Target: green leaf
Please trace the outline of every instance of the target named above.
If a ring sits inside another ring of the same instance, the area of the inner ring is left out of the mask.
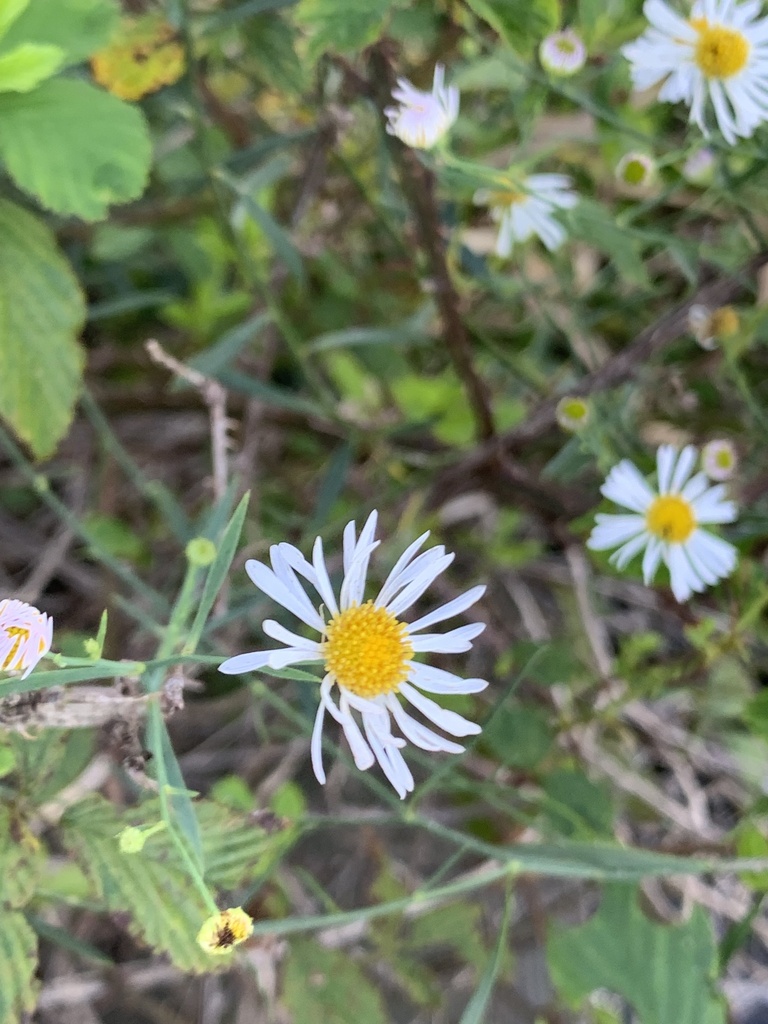
[[[486,1020],[485,1016],[495,983],[503,962],[512,897],[507,890],[502,920],[494,951],[490,960],[477,988],[462,1014],[460,1024],[482,1024]]]
[[[209,614],[233,561],[249,502],[249,493],[246,492],[235,510],[218,544],[216,556],[208,572],[193,623],[189,630],[188,637],[182,652],[187,654],[195,651]]]
[[[468,5],[478,16],[489,24],[509,46],[515,49],[528,52],[548,34],[556,29],[559,23],[560,12],[557,0],[467,0]]]
[[[105,217],[111,204],[125,202],[139,196],[146,185],[151,155],[151,146],[146,122],[140,110],[83,81],[66,79],[49,80],[27,94],[0,95],[0,154],[16,184],[33,195],[45,206],[59,213],[77,215],[89,221]]]
[[[4,911],[0,916],[0,1024],[16,1024],[35,1008],[37,986],[34,976],[37,965],[37,938],[21,913]]]
[[[643,1024],[725,1024],[724,1008],[712,997],[711,982],[716,966],[716,951],[710,922],[704,910],[697,906],[686,924],[674,927],[656,924],[644,916],[638,905],[634,888],[618,885],[607,886],[598,912],[584,926],[556,931],[549,940],[547,951],[550,969],[557,988],[566,999],[575,1004],[597,988],[605,988],[620,994],[631,1003]]]
[[[484,739],[501,763],[511,766],[529,768],[535,767],[549,753],[553,745],[553,733],[550,727],[546,713],[540,709],[511,701],[507,707],[502,707],[493,718],[484,734]]]
[[[620,227],[608,211],[598,203],[582,198],[577,205],[565,215],[569,222],[572,236],[583,240],[610,258],[614,264],[617,272],[627,283],[642,287],[649,286],[648,277],[640,255],[638,242],[627,229]]]
[[[19,790],[26,803],[36,807],[49,800],[77,778],[87,766],[93,755],[94,734],[62,729],[47,729],[33,739],[13,732],[8,738],[15,756]]]
[[[120,852],[118,835],[126,825],[145,825],[159,819],[159,801],[148,801],[125,817],[119,817],[109,803],[101,797],[92,796],[68,811],[61,822],[63,842],[82,865],[94,884],[98,894],[109,911],[131,914],[130,931],[151,946],[170,955],[176,965],[185,970],[201,972],[228,965],[227,958],[212,959],[196,943],[197,931],[209,913],[181,864],[176,850],[166,830],[150,837],[140,854],[127,854]],[[270,835],[247,818],[234,816],[221,806],[201,802],[198,807],[203,833],[203,845],[208,881],[223,888],[233,889],[265,871],[293,840],[294,832],[290,828]]]
[[[64,51],[67,64],[78,63],[108,42],[118,24],[119,8],[116,0],[50,0],[32,0],[27,3],[21,3],[21,7],[26,9],[17,17],[2,41],[1,50],[5,51],[25,42],[48,44],[59,47]],[[2,23],[4,15],[0,15],[0,33],[2,33]],[[12,0],[15,6],[19,7],[19,0]]]
[[[85,303],[76,279],[57,247],[53,234],[41,221],[15,204],[0,199],[0,407],[4,418],[40,459],[50,455],[69,426],[80,385],[84,354],[76,340],[85,318]],[[0,106],[9,97],[0,96]]]
[[[309,58],[313,61],[324,52],[330,51],[342,53],[357,51],[373,43],[382,32],[385,19],[393,0],[301,0],[295,12],[295,19],[312,33],[309,48]]]
[[[0,55],[0,92],[27,92],[55,73],[63,63],[64,53],[59,47],[28,43],[21,45],[9,52]]]
[[[45,858],[38,839],[27,830],[22,819],[4,807],[0,811],[0,920],[7,914],[7,908],[21,908],[35,895],[44,867]]]
[[[543,781],[543,788],[551,803],[543,809],[546,815],[558,831],[563,835],[587,838],[591,835],[610,836],[613,819],[610,789],[607,785],[594,783],[581,770],[559,769],[548,774]]]
[[[283,1000],[295,1021],[332,1021],[336,1024],[386,1024],[388,1017],[379,994],[357,964],[347,953],[323,948],[312,940],[297,939],[292,942],[290,955],[285,970]]]
[[[0,39],[5,36],[11,26],[20,16],[29,4],[30,0],[5,0],[0,7]]]

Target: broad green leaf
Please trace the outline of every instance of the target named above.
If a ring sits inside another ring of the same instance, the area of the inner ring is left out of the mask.
[[[4,917],[8,908],[21,908],[34,896],[44,866],[44,854],[38,839],[28,831],[22,819],[17,815],[13,815],[3,806],[0,810],[0,920]]]
[[[200,972],[227,965],[227,958],[212,959],[197,946],[196,933],[208,913],[182,865],[167,830],[151,836],[140,854],[127,854],[120,852],[118,835],[126,825],[148,825],[160,819],[159,803],[155,800],[146,802],[126,817],[119,817],[109,802],[95,795],[70,809],[62,820],[62,840],[86,871],[108,910],[130,914],[130,931],[156,949],[166,952],[181,969]],[[212,884],[231,890],[261,875],[293,840],[294,832],[290,829],[269,834],[246,818],[235,816],[220,806],[201,802],[198,807],[202,829],[203,852],[207,867],[206,879]]]
[[[517,702],[509,702],[507,706],[500,709],[484,732],[483,741],[488,744],[495,755],[503,764],[516,767],[533,768],[552,750],[554,738],[547,716],[543,710]]]
[[[544,808],[545,814],[561,834],[578,838],[587,838],[592,835],[610,836],[613,818],[610,788],[605,783],[601,784],[592,781],[581,771],[562,768],[548,773],[543,780],[543,789],[550,801]]]
[[[345,53],[359,50],[369,45],[378,38],[383,28],[385,19],[393,0],[301,0],[295,12],[295,19],[312,33],[309,50],[310,59],[314,60],[326,51]]]
[[[21,913],[3,911],[0,915],[0,1024],[19,1024],[35,1006],[37,991],[37,984],[34,979],[37,963],[37,938]]]
[[[60,68],[63,62],[64,53],[59,47],[30,43],[22,44],[8,53],[0,54],[0,92],[27,92],[52,75]]]
[[[54,45],[65,51],[65,59],[68,64],[78,63],[108,42],[118,23],[119,11],[118,0],[40,0],[29,0],[21,5],[24,10],[15,20],[0,44],[0,50],[5,51],[25,42],[30,42]],[[0,33],[2,30],[2,16],[0,16]],[[19,0],[12,0],[15,5],[19,6]]]
[[[85,319],[85,303],[76,279],[57,247],[53,234],[44,223],[15,204],[0,199],[0,409],[4,418],[40,459],[50,455],[69,427],[81,380],[84,357],[76,338]],[[5,100],[26,98],[0,96],[0,107]]]
[[[637,241],[627,229],[620,227],[607,209],[598,203],[587,199],[582,199],[575,208],[567,212],[566,217],[570,224],[570,233],[609,257],[614,264],[617,272],[627,283],[642,287],[648,286],[648,277],[640,255],[640,247]]]
[[[324,948],[312,940],[297,939],[292,942],[284,978],[283,1000],[295,1022],[332,1021],[336,1024],[386,1024],[388,1017],[379,994],[358,965],[347,953]]]
[[[723,1008],[713,995],[711,985],[716,966],[716,952],[711,924],[704,910],[697,906],[688,921],[679,927],[654,924],[641,912],[634,887],[611,885],[606,888],[598,912],[581,927],[558,929],[549,939],[547,951],[550,969],[557,988],[566,999],[575,1004],[597,988],[606,988],[621,995],[631,1003],[643,1024],[726,1024]]]
[[[32,194],[45,206],[59,213],[77,215],[89,221],[105,217],[111,204],[126,202],[139,196],[145,187],[151,158],[151,146],[146,122],[140,110],[83,81],[71,79],[49,80],[27,94],[0,95],[0,155],[16,185]]]
[[[490,25],[508,45],[517,50],[529,51],[558,26],[560,14],[558,0],[467,0],[468,5],[476,14]]]

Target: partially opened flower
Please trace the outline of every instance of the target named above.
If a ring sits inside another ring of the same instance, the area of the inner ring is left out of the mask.
[[[391,96],[400,106],[385,108],[384,113],[388,119],[387,132],[396,136],[408,146],[421,149],[430,149],[445,136],[458,117],[459,107],[459,89],[454,86],[446,87],[444,83],[444,67],[439,64],[435,67],[432,92],[417,90],[407,79],[399,78]]]
[[[251,935],[253,928],[253,920],[242,908],[236,907],[221,911],[207,919],[200,928],[196,940],[203,950],[212,955],[223,955],[228,953],[237,945],[243,942]]]
[[[539,56],[542,66],[551,74],[561,76],[569,76],[575,74],[584,66],[587,56],[585,44],[575,31],[569,28],[552,33],[543,40],[539,48]]]
[[[738,332],[740,327],[740,320],[737,311],[729,305],[711,309],[701,304],[695,304],[690,307],[688,314],[688,321],[690,329],[699,345],[706,350],[713,350],[723,341],[735,336]]]
[[[562,429],[572,432],[576,432],[583,429],[590,420],[591,412],[591,407],[586,399],[579,397],[565,396],[558,402],[555,412],[557,421]]]
[[[34,607],[24,602],[13,599],[0,600],[0,670],[5,671],[22,672],[21,678],[26,678],[51,647],[53,623],[51,618]]]
[[[639,189],[648,185],[653,181],[656,171],[656,163],[649,155],[639,152],[631,152],[624,155],[619,161],[616,168],[616,176],[621,183],[633,189]]]
[[[663,82],[658,95],[661,101],[688,103],[691,118],[706,135],[705,104],[710,100],[721,132],[728,143],[735,144],[738,137],[750,137],[759,124],[768,119],[768,18],[757,19],[761,5],[754,0],[739,4],[731,0],[697,0],[686,19],[661,0],[646,0],[643,10],[651,25],[642,36],[622,48],[623,55],[632,63],[631,73],[634,86],[642,91]]]
[[[704,471],[710,479],[720,482],[726,481],[732,477],[737,467],[738,457],[735,449],[732,443],[724,439],[717,439],[705,444],[702,450],[701,463]]]
[[[343,538],[343,581],[337,596],[330,582],[320,537],[315,540],[311,563],[293,546],[284,542],[270,548],[271,567],[251,559],[245,569],[256,586],[321,636],[317,641],[291,632],[272,619],[263,622],[263,631],[286,646],[276,649],[243,654],[224,661],[219,670],[231,675],[269,667],[276,669],[302,662],[320,662],[324,672],[311,744],[312,767],[321,784],[326,780],[322,757],[322,730],[326,711],[342,726],[358,769],[365,770],[377,762],[402,799],[414,786],[413,777],[401,753],[406,740],[427,751],[461,752],[463,747],[429,729],[407,711],[400,698],[444,732],[457,737],[480,733],[481,727],[431,700],[422,693],[463,694],[481,692],[488,684],[482,679],[464,679],[447,671],[417,662],[413,656],[424,653],[459,653],[470,649],[474,638],[485,628],[483,623],[460,626],[444,633],[425,632],[428,628],[462,613],[481,597],[486,587],[479,585],[408,624],[402,617],[455,558],[440,545],[418,554],[429,534],[425,532],[402,553],[374,599],[364,600],[370,556],[380,543],[373,539],[378,515],[372,512],[357,538],[354,521],[346,525]],[[326,621],[309,597],[299,576],[312,585],[328,616]],[[392,734],[392,723],[400,730],[404,739]],[[338,704],[333,697],[334,687],[338,688]],[[354,714],[361,717],[362,732]]]
[[[680,453],[671,445],[662,445],[657,452],[657,489],[652,489],[631,461],[624,460],[611,470],[601,490],[605,497],[630,510],[631,514],[599,514],[587,544],[593,550],[617,549],[609,560],[621,570],[637,555],[643,552],[642,570],[645,584],[650,584],[662,562],[668,567],[673,595],[680,602],[729,576],[736,568],[737,554],[734,546],[700,527],[707,525],[733,522],[738,515],[735,504],[727,499],[724,485],[711,486],[704,472],[693,474],[698,455],[696,447],[686,446]]]
[[[553,214],[556,209],[570,209],[578,203],[578,196],[570,190],[572,183],[571,177],[560,174],[535,174],[522,180],[519,188],[494,190],[482,189],[475,193],[474,200],[476,204],[490,206],[492,218],[500,224],[495,250],[498,256],[509,257],[516,241],[523,242],[536,235],[550,251],[556,250],[566,238],[566,231]]]

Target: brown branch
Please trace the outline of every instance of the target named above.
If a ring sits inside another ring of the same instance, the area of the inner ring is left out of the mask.
[[[443,329],[443,335],[450,359],[463,386],[476,423],[477,436],[481,439],[490,439],[496,434],[486,386],[475,370],[471,344],[460,311],[460,299],[450,275],[446,259],[446,243],[435,194],[435,175],[420,160],[414,151],[388,135],[390,152],[399,174],[404,194],[414,219],[419,244],[426,258]],[[368,89],[384,122],[383,109],[392,103],[392,90],[395,86],[395,77],[383,47],[379,45],[370,51],[370,78]]]
[[[599,369],[569,388],[568,394],[583,396],[613,388],[629,379],[645,364],[688,331],[688,313],[693,304],[702,304],[710,308],[716,308],[732,301],[745,289],[745,283],[754,277],[761,267],[768,264],[768,251],[755,256],[735,274],[706,284],[691,297],[645,329],[625,348],[614,356]],[[539,439],[556,426],[556,407],[561,396],[557,394],[547,399],[522,423],[503,434],[478,445],[473,451],[442,471],[435,479],[428,503],[438,505],[448,497],[478,485],[479,481],[498,473],[504,462],[520,449]]]

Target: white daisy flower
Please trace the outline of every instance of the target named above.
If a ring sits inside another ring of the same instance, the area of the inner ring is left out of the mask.
[[[578,196],[570,190],[573,179],[563,174],[536,174],[525,178],[518,189],[502,189],[498,190],[480,189],[475,193],[474,200],[476,204],[490,206],[493,219],[499,223],[499,232],[495,248],[497,255],[508,258],[516,241],[523,242],[536,234],[550,251],[556,250],[566,238],[566,231],[553,215],[554,209],[572,209],[578,202]]]
[[[738,458],[736,450],[732,443],[724,439],[715,439],[704,445],[701,458],[702,468],[709,478],[718,482],[726,481],[734,475],[738,462]]]
[[[543,40],[539,48],[539,56],[542,66],[551,74],[561,76],[569,76],[578,72],[585,64],[587,57],[587,52],[584,42],[573,29],[570,28],[552,33]]]
[[[768,18],[756,20],[760,10],[759,0],[749,0],[740,4],[730,0],[697,0],[686,19],[661,0],[646,0],[643,11],[651,25],[642,36],[622,48],[622,53],[632,64],[631,73],[635,89],[646,90],[664,81],[657,98],[662,101],[673,102],[684,101],[690,106],[690,117],[706,135],[705,104],[710,98],[718,125],[727,142],[734,145],[739,137],[750,137],[759,124],[768,119]]]
[[[598,514],[587,546],[593,550],[618,549],[609,560],[621,570],[640,552],[644,552],[642,565],[644,581],[649,586],[662,560],[669,570],[672,592],[679,602],[729,576],[736,568],[737,552],[732,545],[703,529],[702,525],[733,522],[738,514],[735,504],[725,498],[726,491],[723,485],[711,487],[705,473],[693,473],[697,458],[697,449],[688,445],[679,453],[672,445],[662,445],[657,452],[658,487],[655,492],[631,462],[625,459],[611,470],[601,490],[604,496],[632,512],[628,515]]]
[[[444,83],[444,67],[438,64],[435,68],[431,93],[416,89],[407,79],[399,78],[392,94],[394,100],[398,101],[399,106],[386,108],[383,112],[388,119],[387,132],[396,136],[408,146],[421,149],[430,149],[445,136],[458,117],[459,109],[459,89],[454,86],[446,87]]]
[[[280,669],[296,663],[321,663],[324,672],[311,743],[312,766],[321,785],[327,781],[322,760],[322,731],[326,710],[342,727],[358,769],[368,770],[376,760],[402,800],[414,787],[413,777],[401,753],[406,740],[425,750],[461,753],[464,747],[433,732],[406,711],[400,697],[443,731],[457,737],[480,733],[480,727],[454,712],[442,708],[423,693],[467,694],[481,692],[488,684],[484,679],[466,679],[414,660],[414,655],[425,653],[458,653],[470,650],[473,641],[484,629],[483,622],[461,626],[444,633],[423,631],[465,611],[481,597],[486,588],[479,585],[408,624],[401,618],[455,558],[440,545],[418,554],[429,534],[425,532],[406,549],[394,566],[375,599],[363,601],[370,556],[380,542],[373,540],[378,516],[374,510],[357,538],[354,521],[347,524],[343,536],[343,578],[338,597],[331,585],[319,536],[314,543],[311,563],[293,546],[284,542],[270,548],[271,567],[252,559],[245,563],[247,573],[256,586],[321,636],[319,642],[291,632],[272,619],[263,622],[263,631],[286,646],[277,649],[241,654],[224,662],[219,670],[229,675],[267,668]],[[298,576],[311,583],[330,618],[326,621],[311,600]],[[392,721],[406,739],[392,735]],[[338,687],[338,705],[331,696],[334,686]],[[361,717],[362,732],[353,712]]]
[[[0,600],[0,671],[22,672],[21,678],[26,678],[51,647],[53,623],[51,618],[33,606],[16,599]]]
[[[688,322],[691,332],[700,346],[706,350],[714,350],[721,342],[730,338],[738,333],[740,326],[740,320],[737,311],[731,306],[722,306],[713,310],[701,304],[695,304],[690,307],[688,314]]]

